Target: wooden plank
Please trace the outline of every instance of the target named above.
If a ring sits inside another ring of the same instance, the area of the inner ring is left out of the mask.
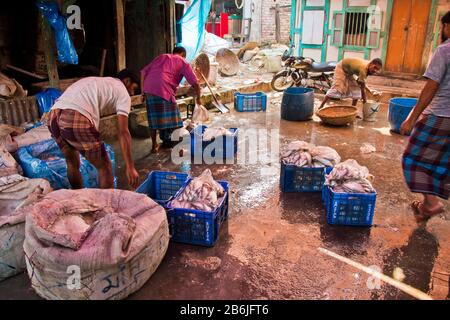
[[[118,72],[126,68],[126,56],[125,35],[125,31],[124,4],[124,0],[115,0],[116,14],[117,39],[116,51],[117,49],[117,70]]]
[[[170,0],[169,3],[169,9],[170,15],[169,13],[170,18],[169,21],[169,26],[166,27],[170,30],[170,36],[168,40],[169,42],[169,48],[168,52],[172,51],[176,44],[176,15],[175,4],[175,0]]]
[[[107,49],[103,49],[102,51],[102,55],[100,67],[100,77],[103,77],[104,76],[105,66],[106,61]]]
[[[275,7],[275,22],[276,38],[276,42],[279,43],[281,42],[281,28],[280,13],[280,9],[279,4],[276,4]]]
[[[60,89],[58,69],[57,68],[56,47],[53,30],[42,14],[40,14],[43,36],[43,44],[46,62],[48,73],[50,87]]]

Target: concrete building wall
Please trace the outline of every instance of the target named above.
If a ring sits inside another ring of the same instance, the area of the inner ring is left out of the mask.
[[[350,57],[362,57],[368,59],[381,58],[385,58],[386,51],[388,43],[390,29],[386,30],[389,3],[392,3],[393,0],[376,0],[377,11],[382,12],[381,31],[379,46],[366,52],[364,48],[360,49],[344,46],[339,48],[332,45],[332,38],[331,31],[333,24],[333,12],[342,11],[344,0],[329,0],[329,6],[328,33],[325,38],[326,44],[326,52],[325,56],[327,61],[336,61],[341,58]],[[431,20],[429,21],[427,37],[423,53],[423,64],[424,68],[431,58],[436,47],[439,43],[440,21],[440,17],[450,10],[450,0],[437,0],[437,5],[430,13]],[[294,38],[296,49],[295,53],[298,54],[308,55],[316,59],[320,56],[319,49],[308,49],[304,48],[302,53],[300,50],[301,36],[297,31]],[[296,30],[301,30],[303,26],[300,18],[302,10],[302,1],[298,0],[295,11],[297,16],[297,22],[295,26]],[[347,0],[349,7],[371,6],[372,0]]]
[[[255,42],[259,43],[261,42],[261,38],[262,14],[261,16],[262,10],[262,5],[261,0],[250,0],[246,3],[248,3],[250,12],[251,20],[250,31],[250,35],[249,40]]]

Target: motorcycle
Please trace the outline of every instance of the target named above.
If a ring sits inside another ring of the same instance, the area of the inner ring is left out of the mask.
[[[271,85],[274,90],[282,92],[289,88],[294,86],[301,87],[305,87],[317,89],[324,93],[331,87],[337,62],[333,62],[317,63],[313,58],[299,57],[291,56],[290,51],[286,50],[282,57],[282,61],[284,62],[284,69],[278,73],[273,77]]]

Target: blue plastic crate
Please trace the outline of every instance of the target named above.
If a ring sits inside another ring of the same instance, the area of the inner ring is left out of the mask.
[[[237,92],[234,96],[234,103],[235,109],[239,112],[255,112],[266,111],[267,105],[267,95],[262,92],[260,92],[249,94],[244,94]]]
[[[356,226],[367,227],[372,226],[375,207],[376,207],[377,193],[369,194],[352,194],[336,193],[328,186],[326,186],[323,191],[323,195],[327,211],[327,220],[329,224],[334,225]]]
[[[301,168],[294,165],[288,165],[281,163],[280,185],[282,192],[289,193],[308,193],[321,192],[324,186],[325,180],[325,175],[330,173],[332,170],[332,168],[307,168],[303,167]]]
[[[141,194],[145,194],[152,199],[162,206],[166,208],[167,202],[181,190],[189,178],[188,174],[172,172],[153,171],[149,174],[147,178],[143,183],[136,191],[136,192]]]
[[[219,181],[225,190],[225,196],[217,209],[213,212],[205,212],[197,210],[183,209],[173,208],[170,201],[168,204],[168,209],[169,228],[171,237],[171,241],[188,244],[211,247],[215,245],[218,239],[221,226],[228,219],[229,201],[229,184],[223,181]],[[177,194],[174,198],[178,197],[192,180],[193,179],[189,179],[181,190]]]
[[[229,130],[234,134],[231,136],[227,136],[221,137],[222,141],[221,145],[217,145],[215,150],[210,153],[213,158],[217,156],[222,159],[228,159],[233,158],[236,156],[238,149],[238,133],[239,133],[237,128],[230,128]],[[216,139],[209,141],[203,141],[203,135],[208,126],[198,125],[191,133],[191,156],[196,159],[198,158],[204,161],[204,154],[205,150],[208,146],[212,144],[216,145]],[[201,151],[201,155],[197,155],[200,153]]]

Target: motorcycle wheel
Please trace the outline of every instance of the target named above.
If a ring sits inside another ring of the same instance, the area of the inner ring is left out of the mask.
[[[294,84],[295,83],[293,79],[292,78],[287,76],[287,72],[283,72],[274,76],[272,80],[271,85],[272,89],[279,92],[282,92],[289,88],[291,88]]]

